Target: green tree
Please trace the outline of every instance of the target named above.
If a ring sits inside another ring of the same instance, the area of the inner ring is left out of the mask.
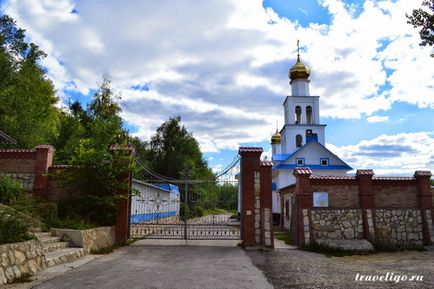
[[[434,0],[424,0],[422,3],[422,7],[418,9],[414,9],[411,15],[405,14],[408,19],[407,23],[412,25],[415,28],[420,28],[419,32],[421,40],[420,45],[423,46],[434,46]],[[425,10],[424,7],[428,7]]]
[[[7,15],[0,16],[0,129],[16,139],[19,147],[32,147],[38,144],[47,143],[57,135],[57,126],[59,114],[59,110],[55,106],[59,99],[55,96],[53,84],[47,77],[43,69],[38,62],[47,55],[36,45],[25,41],[25,30],[16,27],[15,21]]]
[[[85,111],[81,107],[78,103],[74,103],[71,107],[72,114],[66,116],[61,127],[65,128],[65,132],[61,129],[61,136],[70,135],[71,139],[66,138],[62,140],[65,145],[63,146],[64,156],[69,163],[80,166],[80,169],[74,169],[66,171],[60,174],[61,181],[66,185],[72,186],[75,193],[59,205],[59,212],[62,218],[84,219],[88,222],[100,225],[112,225],[115,219],[117,211],[117,202],[120,198],[116,190],[127,186],[119,177],[128,174],[133,168],[132,158],[126,149],[128,137],[127,133],[122,127],[121,109],[118,102],[120,97],[111,87],[111,80],[105,75],[101,84]],[[76,137],[69,134],[69,130],[76,134]],[[111,145],[116,145],[115,149],[110,150]],[[70,152],[74,148],[73,153]]]
[[[177,179],[186,178],[186,177],[196,179],[211,178],[213,174],[206,161],[203,157],[197,141],[181,122],[181,117],[171,117],[158,128],[155,135],[151,139],[149,147],[149,161],[151,168],[160,174],[169,177]]]

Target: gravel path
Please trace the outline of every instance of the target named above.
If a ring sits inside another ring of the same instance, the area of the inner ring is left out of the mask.
[[[328,257],[322,254],[298,250],[276,250],[272,252],[263,252],[253,251],[247,252],[253,262],[266,276],[275,288],[387,288],[434,288],[434,252],[424,252],[410,251],[391,253],[380,253],[362,256],[358,255],[341,257]],[[375,282],[355,281],[357,273],[361,275],[384,275],[388,272],[396,275],[407,275],[409,279],[412,275],[423,275],[423,282],[414,281],[386,282],[377,281]]]

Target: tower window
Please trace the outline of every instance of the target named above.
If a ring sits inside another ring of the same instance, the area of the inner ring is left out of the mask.
[[[298,148],[302,146],[302,135],[298,134],[295,139],[296,141],[296,147]]]
[[[320,160],[321,166],[328,166],[329,164],[329,159],[327,158],[321,158]]]
[[[296,158],[296,166],[304,166],[304,162],[305,164],[304,159],[304,158]]]
[[[311,106],[307,106],[306,109],[307,124],[311,124],[313,123],[312,116],[312,108]]]
[[[301,115],[302,111],[300,106],[296,106],[295,111],[295,123],[297,124],[301,124]]]

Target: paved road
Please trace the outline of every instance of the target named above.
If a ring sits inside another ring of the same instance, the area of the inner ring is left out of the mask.
[[[198,288],[229,289],[234,288],[264,289],[273,288],[268,282],[262,272],[253,265],[251,260],[240,247],[201,247],[179,246],[128,246],[117,250],[113,253],[100,258],[96,260],[41,284],[34,288],[47,289],[78,288],[82,289],[93,288],[115,289],[124,288],[130,289],[139,288],[176,288],[191,289]]]

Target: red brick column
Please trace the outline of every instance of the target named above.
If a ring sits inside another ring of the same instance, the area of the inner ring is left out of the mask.
[[[374,240],[375,234],[374,230],[373,219],[374,210],[373,187],[372,180],[374,173],[372,169],[359,169],[356,173],[356,180],[358,181],[359,195],[359,205],[362,210],[363,230],[363,235],[366,240]]]
[[[119,181],[126,185],[124,188],[118,190],[118,194],[124,197],[118,201],[118,210],[115,227],[115,231],[116,241],[120,243],[124,243],[128,240],[129,234],[129,229],[130,209],[131,199],[132,177],[132,173],[129,173],[119,177]]]
[[[310,209],[312,208],[313,204],[310,178],[311,172],[310,168],[295,168],[293,173],[296,178],[296,182],[295,195],[297,199],[297,205],[296,209],[297,219],[297,241],[296,239],[298,245],[304,245],[309,244],[311,239],[310,228]],[[304,237],[309,235],[309,240]],[[305,233],[305,227],[308,228]],[[308,214],[304,214],[305,211]]]
[[[241,236],[244,246],[253,246],[256,244],[255,239],[255,200],[254,179],[255,171],[260,172],[260,157],[263,151],[263,148],[249,147],[239,147],[239,154],[241,157],[240,169],[241,199]]]
[[[274,239],[273,222],[272,199],[272,162],[266,161],[260,162],[260,189],[261,187],[260,195],[261,217],[262,230],[261,235],[261,240],[262,244],[268,247],[274,248]]]
[[[429,246],[433,244],[433,241],[430,232],[430,227],[432,232],[433,228],[433,221],[432,202],[432,195],[430,179],[432,175],[430,171],[415,171],[414,177],[416,178],[418,195],[418,205],[421,210],[423,230],[423,242],[425,246]]]
[[[131,204],[132,176],[132,172],[128,172],[119,176],[118,175],[118,180],[124,185],[118,190],[118,194],[123,197],[118,202],[118,209],[116,221],[115,226],[115,231],[116,241],[119,243],[124,243],[128,240],[129,236],[129,227]],[[135,147],[132,145],[128,145],[124,147],[117,145],[112,145],[109,150],[113,152],[118,151],[122,151],[127,155],[135,155]],[[120,163],[119,166],[125,165],[129,165],[126,163]]]
[[[54,152],[55,151],[53,147],[49,145],[39,145],[35,147],[36,152],[36,156],[34,172],[35,175],[34,178],[33,190],[36,196],[42,197],[46,197],[47,193],[48,185],[48,178],[47,174],[49,168],[52,164]]]

